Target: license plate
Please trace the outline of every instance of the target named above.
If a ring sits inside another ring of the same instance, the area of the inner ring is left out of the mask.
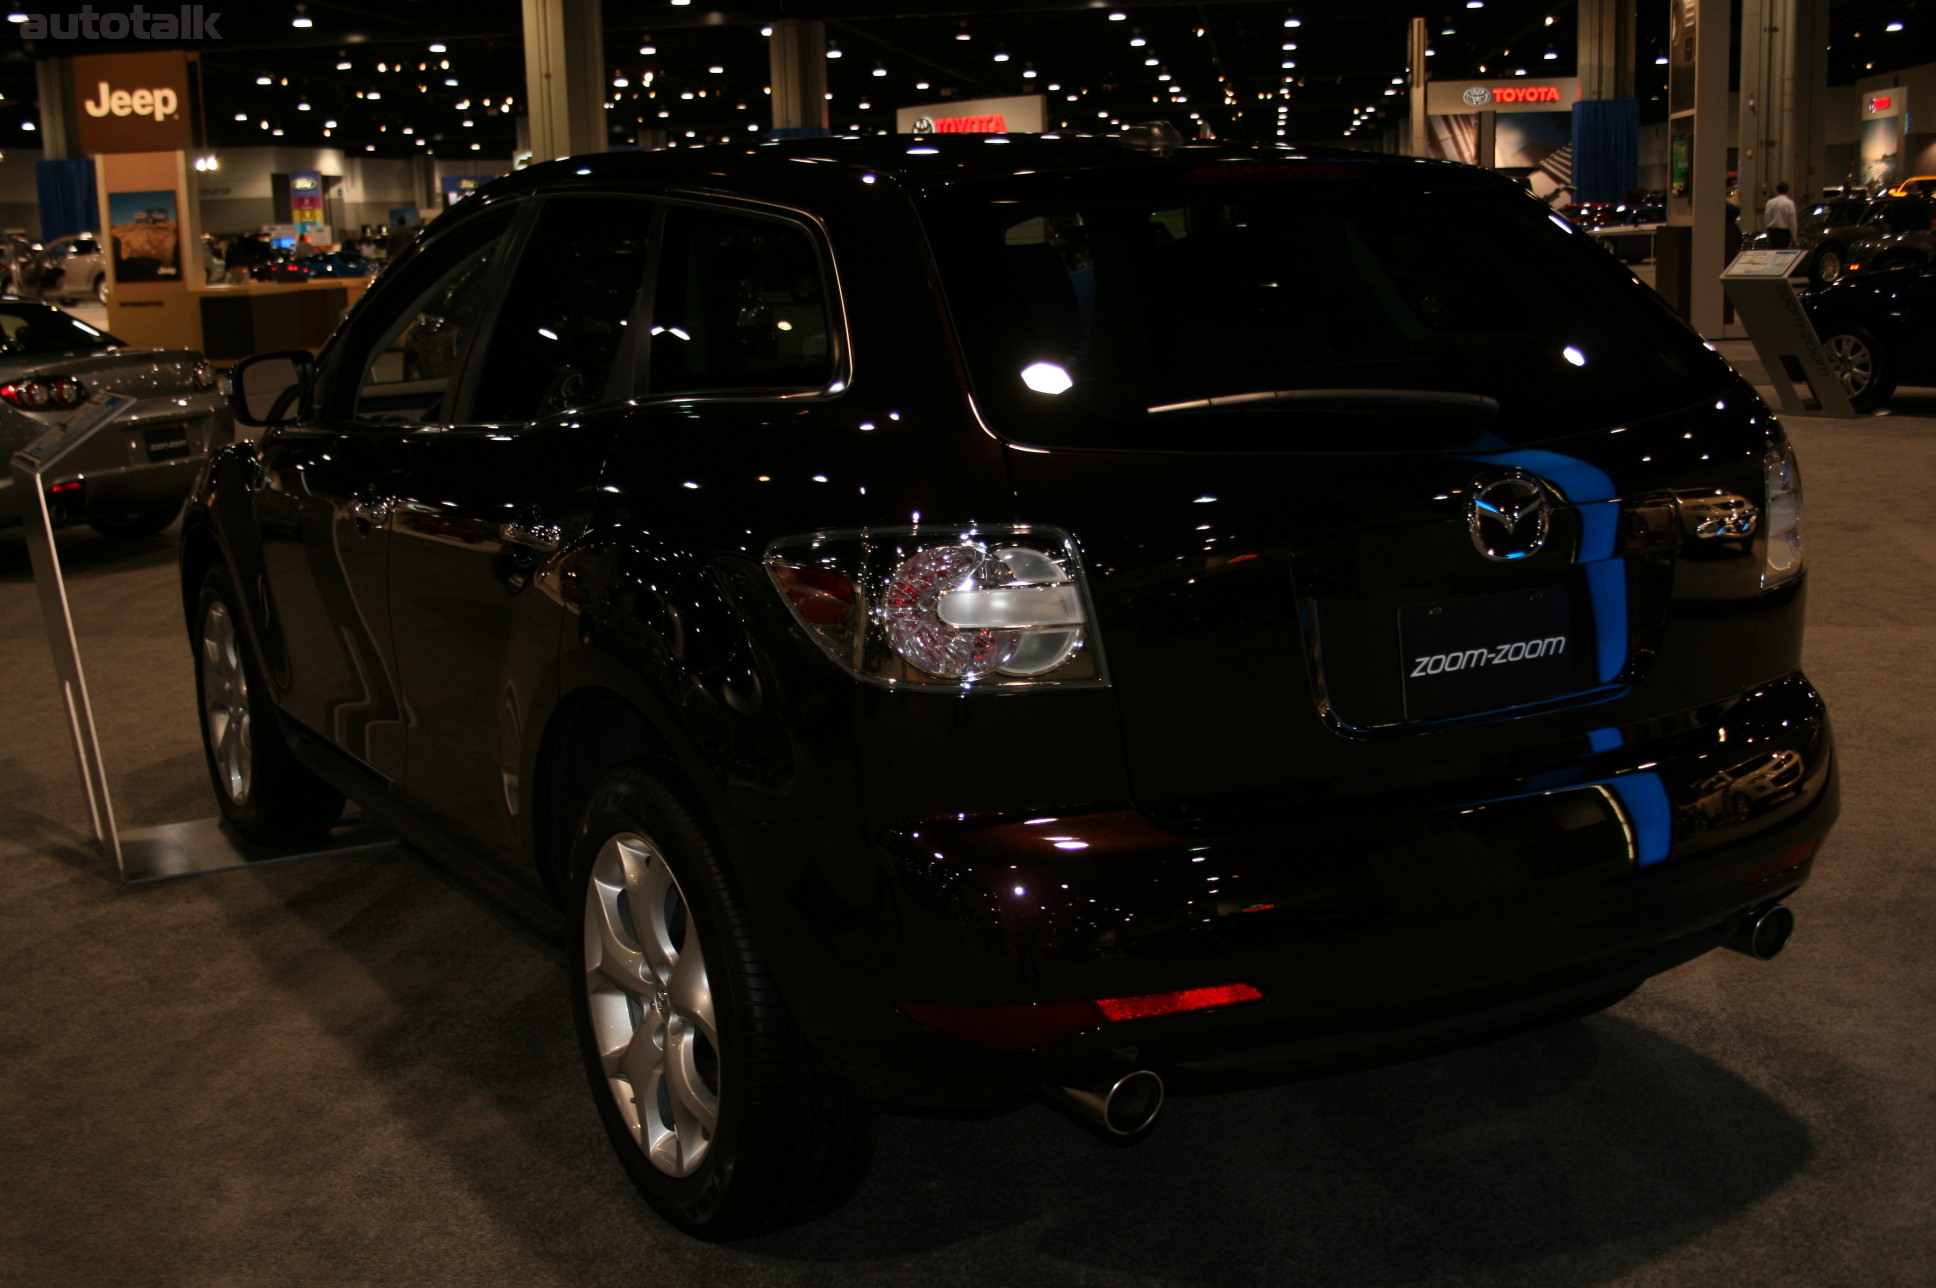
[[[1410,720],[1429,720],[1519,706],[1551,699],[1587,686],[1587,641],[1576,636],[1567,589],[1548,586],[1453,600],[1409,605],[1400,608],[1401,672],[1406,717]]]
[[[193,453],[185,424],[151,428],[144,431],[144,439],[149,461],[163,461],[188,457]]]

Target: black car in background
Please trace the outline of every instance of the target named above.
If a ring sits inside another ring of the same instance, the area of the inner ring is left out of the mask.
[[[1611,1005],[1647,978],[1725,944],[1772,956],[1837,803],[1828,716],[1800,668],[1805,571],[1795,454],[1752,390],[1620,265],[1511,183],[1481,171],[1358,154],[1224,143],[1138,151],[1113,141],[999,136],[832,140],[587,157],[535,166],[481,189],[388,268],[320,355],[263,355],[235,369],[238,408],[268,432],[217,456],[184,524],[182,577],[211,771],[225,816],[248,837],[288,840],[329,827],[347,796],[569,943],[569,989],[593,1096],[624,1166],[665,1219],[704,1238],[730,1238],[827,1211],[858,1183],[878,1106],[998,1108],[1045,1086],[1111,1132],[1144,1130],[1169,1079],[1205,1085],[1405,1056]],[[1780,761],[1780,790],[1715,793]],[[414,337],[435,321],[437,364]]]
[[[1801,297],[1805,309],[1856,411],[1869,411],[1886,405],[1900,385],[1936,385],[1936,265],[1902,265],[1842,281]]]

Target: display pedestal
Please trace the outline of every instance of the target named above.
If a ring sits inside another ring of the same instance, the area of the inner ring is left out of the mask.
[[[1822,349],[1813,326],[1789,278],[1806,253],[1800,249],[1743,251],[1728,265],[1721,278],[1726,294],[1740,317],[1777,392],[1783,413],[1851,417],[1857,415],[1839,378]]]
[[[342,855],[389,850],[397,845],[393,833],[355,817],[336,826],[322,844],[293,848],[256,845],[229,831],[217,817],[132,831],[119,835],[119,867],[124,883],[135,884],[324,855]]]
[[[397,843],[388,831],[352,819],[336,826],[323,845],[298,848],[260,847],[232,834],[214,818],[120,833],[117,828],[47,503],[47,486],[62,477],[60,462],[79,444],[113,424],[119,411],[133,402],[117,395],[97,395],[68,419],[14,455],[11,468],[24,529],[94,836],[104,858],[114,865],[125,883],[133,884],[237,868],[263,862],[373,850]]]

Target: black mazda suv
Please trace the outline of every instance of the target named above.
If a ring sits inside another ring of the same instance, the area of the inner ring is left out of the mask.
[[[998,1108],[1045,1088],[1107,1132],[1147,1130],[1169,1083],[1280,1078],[1427,1052],[1611,1005],[1650,976],[1725,944],[1772,957],[1837,802],[1826,710],[1799,668],[1806,575],[1795,454],[1755,393],[1628,271],[1505,179],[1456,165],[1291,147],[1003,136],[818,140],[559,160],[493,183],[440,219],[367,293],[322,352],[261,355],[231,373],[238,414],[265,432],[214,457],[183,526],[183,586],[211,770],[224,815],[245,837],[292,842],[332,827],[345,798],[564,939],[579,1040],[599,1112],[630,1175],[665,1219],[704,1238],[733,1238],[829,1210],[859,1181],[879,1106]]]

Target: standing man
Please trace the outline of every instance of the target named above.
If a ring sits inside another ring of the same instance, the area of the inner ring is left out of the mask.
[[[1787,249],[1791,247],[1798,227],[1797,210],[1793,200],[1789,195],[1789,185],[1785,182],[1777,182],[1775,196],[1770,199],[1765,208],[1765,229],[1770,247],[1777,249]]]

